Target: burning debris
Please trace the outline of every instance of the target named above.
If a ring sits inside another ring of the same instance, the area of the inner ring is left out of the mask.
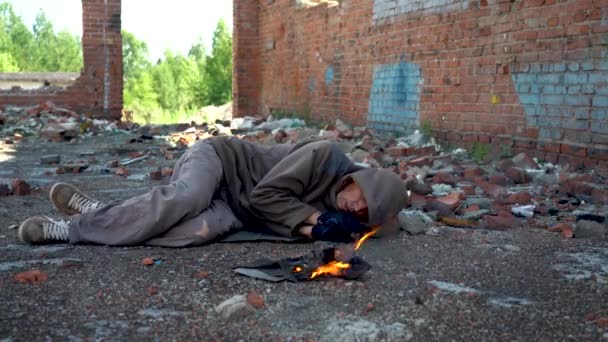
[[[277,261],[261,260],[248,265],[235,268],[234,271],[239,274],[274,282],[277,282],[286,280],[294,282],[314,280],[323,276],[343,278],[349,280],[354,280],[359,279],[371,268],[370,264],[356,254],[363,244],[366,241],[377,232],[379,228],[375,228],[364,235],[353,244],[341,244],[336,247],[327,248],[322,250],[315,250],[305,255],[295,258],[289,258]]]

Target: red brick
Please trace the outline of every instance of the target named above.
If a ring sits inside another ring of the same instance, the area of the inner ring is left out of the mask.
[[[464,178],[468,180],[474,180],[475,178],[476,177],[481,176],[485,174],[485,171],[479,167],[469,167],[464,170]]]
[[[409,154],[410,150],[409,148],[403,147],[391,147],[387,149],[388,154],[393,157],[401,157],[406,156]]]
[[[486,182],[482,187],[485,193],[495,198],[499,198],[507,195],[507,191],[504,187]]]
[[[455,185],[457,181],[456,177],[451,174],[452,173],[444,172],[439,172],[433,177],[432,182],[434,184],[444,184]]]
[[[505,174],[510,180],[516,184],[524,184],[530,182],[531,178],[526,171],[526,170],[519,168],[515,167],[511,167],[506,170]]]
[[[496,168],[499,170],[504,172],[509,168],[515,165],[515,163],[510,159],[502,159],[496,164]]]
[[[158,181],[162,180],[163,176],[162,170],[160,168],[156,170],[150,172],[149,177],[150,175],[150,180],[157,181]]]
[[[523,205],[531,203],[532,199],[532,197],[530,193],[526,192],[518,192],[507,197],[506,202],[506,203],[513,204]]]
[[[450,207],[452,211],[456,210],[460,205],[461,201],[461,193],[459,193],[455,192],[443,197],[437,198],[437,202],[438,201],[445,204]]]
[[[12,181],[12,194],[14,195],[21,196],[25,196],[30,194],[31,192],[31,187],[26,181],[19,179],[17,179]]]
[[[498,185],[502,186],[506,186],[508,181],[507,177],[501,174],[496,174],[489,176],[489,180],[488,178],[489,183]]]

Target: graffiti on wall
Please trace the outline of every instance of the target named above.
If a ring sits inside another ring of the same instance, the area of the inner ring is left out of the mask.
[[[529,69],[525,72],[513,73],[512,78],[521,104],[524,108],[527,124],[532,127],[539,127],[539,138],[552,139],[562,139],[564,130],[572,130],[589,131],[596,133],[608,134],[608,60],[589,61],[566,63],[541,63],[529,65]]]
[[[332,66],[330,66],[326,69],[325,76],[325,83],[328,87],[331,84],[334,78],[334,70]]]
[[[385,131],[409,132],[414,128],[419,126],[419,106],[420,90],[423,80],[420,67],[414,63],[403,62],[395,64],[379,65],[375,66],[370,94],[368,109],[368,126],[375,129]]]
[[[460,10],[464,10],[469,9],[470,1],[466,0],[374,0],[373,20],[378,20],[390,18],[414,12],[431,12],[442,13]]]

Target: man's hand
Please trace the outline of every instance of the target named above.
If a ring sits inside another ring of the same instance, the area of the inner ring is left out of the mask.
[[[337,242],[354,242],[357,236],[365,232],[365,226],[358,221],[353,215],[347,212],[327,211],[318,217],[317,222],[312,228],[311,233],[312,238],[316,240],[321,240]]]

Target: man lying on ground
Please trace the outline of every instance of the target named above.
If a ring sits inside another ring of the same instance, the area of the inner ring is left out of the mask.
[[[363,168],[352,163],[336,144],[328,141],[310,140],[291,145],[265,146],[231,137],[215,137],[197,143],[187,150],[176,163],[170,184],[157,186],[147,193],[116,203],[105,204],[91,198],[72,185],[64,183],[55,183],[50,192],[51,201],[60,212],[72,216],[66,220],[57,220],[44,216],[31,217],[21,224],[18,231],[19,239],[30,244],[65,242],[113,245],[133,245],[140,244],[175,247],[200,245],[236,229],[265,226],[281,235],[315,240],[350,241],[369,229],[394,220],[407,201],[407,193],[400,177],[389,170]]]

